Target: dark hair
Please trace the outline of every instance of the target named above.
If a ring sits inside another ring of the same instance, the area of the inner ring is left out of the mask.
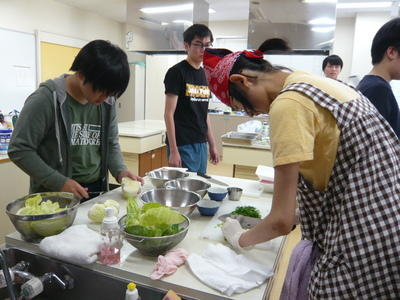
[[[234,64],[230,73],[230,75],[235,74],[242,74],[241,72],[244,70],[248,70],[267,73],[275,71],[282,70],[283,67],[274,66],[266,60],[259,58],[251,58],[241,55]],[[244,108],[253,109],[254,107],[248,100],[245,94],[234,84],[230,82],[229,85],[229,95],[236,100],[242,104]]]
[[[94,91],[99,91],[104,92],[111,96],[119,97],[125,90],[128,84],[130,76],[129,66],[126,53],[122,49],[117,46],[112,44],[108,41],[102,40],[94,40],[85,45],[79,52],[75,58],[70,69],[71,71],[80,72],[84,75],[84,83],[92,83]]]
[[[280,38],[273,38],[265,40],[259,47],[258,50],[264,53],[271,51],[281,51],[286,52],[291,51],[291,49],[288,45],[286,41]]]
[[[391,20],[386,23],[379,29],[374,38],[372,42],[371,50],[372,64],[374,65],[382,61],[383,58],[386,51],[389,47],[395,47],[400,52],[400,18],[398,17]]]
[[[329,55],[331,56],[327,56],[323,61],[322,68],[323,71],[325,69],[328,63],[331,65],[339,65],[342,69],[343,67],[343,62],[341,58],[337,55]]]
[[[183,36],[184,42],[185,42],[189,44],[197,37],[201,38],[210,37],[210,41],[213,42],[213,36],[211,31],[206,25],[202,24],[194,24],[188,28],[184,31]]]

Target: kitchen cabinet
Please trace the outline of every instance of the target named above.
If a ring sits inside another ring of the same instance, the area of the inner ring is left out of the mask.
[[[150,171],[167,165],[167,155],[166,146],[163,146],[163,147],[153,150],[140,154],[139,153],[138,175],[142,177],[146,175],[146,173]]]
[[[11,162],[9,158],[3,155],[0,159],[0,173],[2,174],[2,178],[0,181],[0,189],[1,193],[0,206],[0,244],[4,243],[4,236],[8,233],[14,231],[14,227],[6,214],[6,205],[12,201],[29,194],[29,176],[25,173],[12,162]]]

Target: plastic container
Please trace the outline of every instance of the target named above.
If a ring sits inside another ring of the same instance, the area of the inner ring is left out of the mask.
[[[117,218],[114,214],[114,209],[111,207],[106,207],[106,215],[103,220],[101,227],[101,232],[103,241],[100,250],[99,261],[103,264],[109,265],[116,264],[120,262],[120,252],[122,245],[122,238],[119,227]]]
[[[140,299],[137,288],[136,289],[136,284],[132,282],[130,282],[127,286],[127,288],[125,296],[125,300],[140,300]]]
[[[7,153],[10,140],[11,139],[12,129],[0,129],[0,155],[6,155]]]

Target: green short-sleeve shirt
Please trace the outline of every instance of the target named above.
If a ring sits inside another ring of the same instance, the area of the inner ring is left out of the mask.
[[[91,183],[100,179],[101,163],[101,155],[100,151],[101,139],[101,113],[100,106],[92,104],[82,104],[77,101],[68,94],[67,95],[67,102],[70,114],[71,126],[71,138],[70,142],[71,146],[72,170],[72,178],[81,183]]]

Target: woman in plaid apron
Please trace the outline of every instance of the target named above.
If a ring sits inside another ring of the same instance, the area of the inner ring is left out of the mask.
[[[327,110],[333,117],[340,132],[336,155],[329,178],[323,189],[317,189],[306,180],[294,163],[293,169],[298,178],[297,195],[303,239],[312,242],[314,253],[319,253],[313,266],[308,285],[308,299],[400,299],[400,142],[389,125],[368,100],[360,94],[350,101],[339,101],[321,89],[307,82],[297,82],[289,84],[283,89],[285,80],[291,73],[284,72],[264,61],[259,53],[246,51],[232,53],[228,50],[216,49],[207,49],[204,59],[204,64],[211,91],[227,105],[236,106],[237,100],[249,114],[268,113],[271,103],[279,96],[291,91],[311,99],[314,104]],[[225,237],[236,249],[242,249],[260,242],[269,240],[283,233],[287,233],[292,221],[296,193],[290,193],[291,185],[286,192],[281,181],[275,172],[275,191],[271,213],[257,227],[245,232],[235,220],[230,220],[222,226]],[[324,79],[324,84],[337,86],[341,89],[347,87],[329,79]],[[285,299],[297,299],[302,298],[297,294]],[[238,69],[238,63],[247,67]],[[276,228],[285,227],[282,231]],[[295,117],[288,114],[287,118]],[[266,100],[262,101],[264,95]]]

